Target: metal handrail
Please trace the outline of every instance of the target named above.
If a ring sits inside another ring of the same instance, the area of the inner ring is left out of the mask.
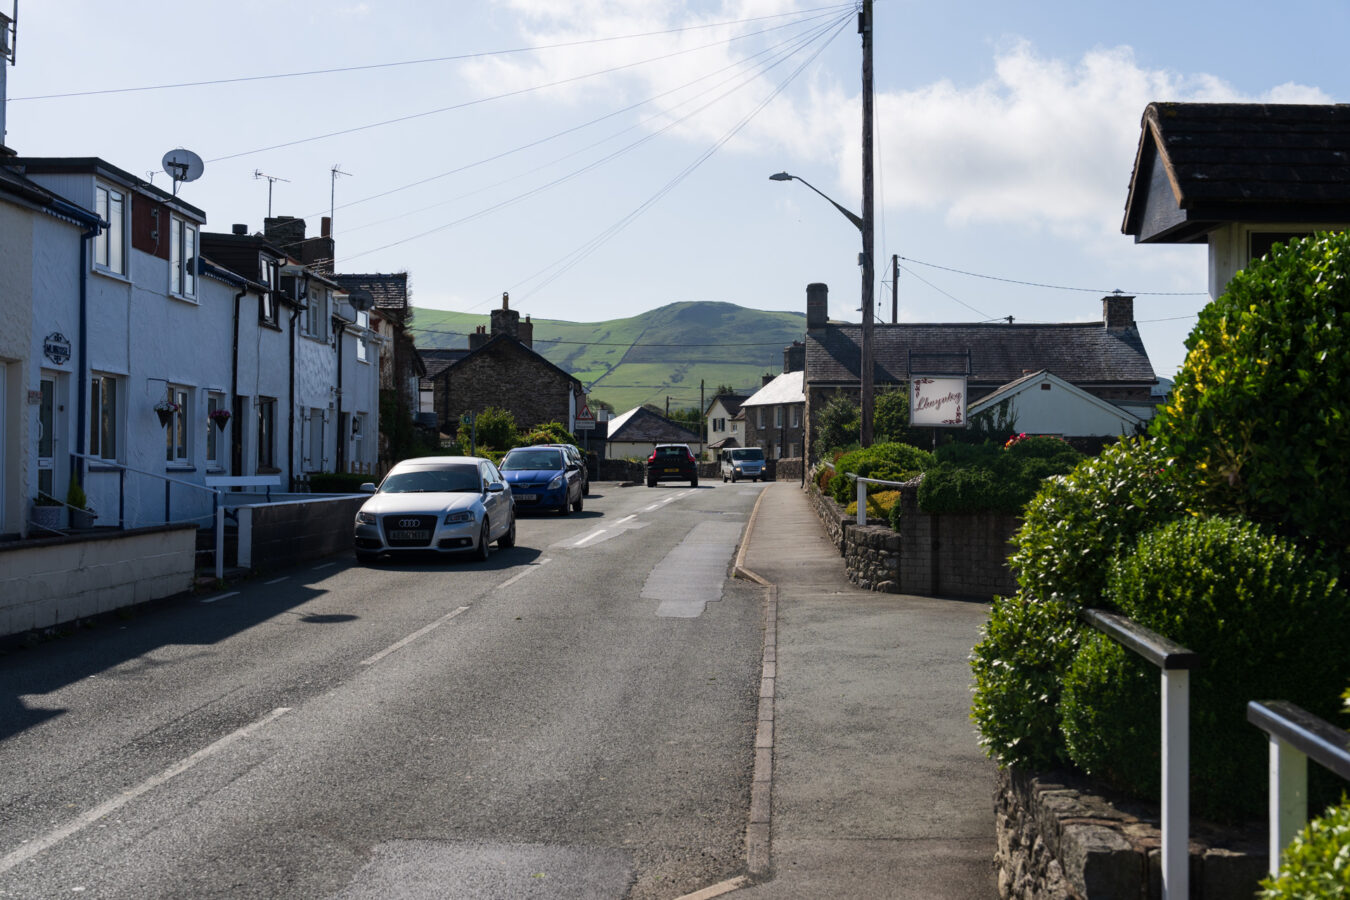
[[[1287,701],[1249,701],[1247,709],[1247,720],[1265,732],[1269,739],[1269,804],[1268,871],[1273,877],[1278,875],[1281,852],[1307,823],[1307,763],[1310,759],[1344,779],[1350,780],[1350,733],[1343,730]]]
[[[1091,626],[1160,669],[1162,684],[1162,748],[1161,861],[1163,897],[1167,900],[1180,900],[1189,896],[1189,672],[1200,665],[1200,655],[1137,623],[1125,616],[1096,609],[1082,609],[1079,615]]]

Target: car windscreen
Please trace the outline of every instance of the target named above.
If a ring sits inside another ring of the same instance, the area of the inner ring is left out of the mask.
[[[763,460],[763,451],[757,448],[751,449],[740,449],[731,451],[731,458],[738,461],[749,460]]]
[[[450,465],[445,467],[414,469],[390,473],[379,488],[382,493],[438,492],[481,492],[482,486],[478,467],[474,465]]]
[[[499,468],[504,471],[555,470],[563,468],[561,461],[561,451],[550,449],[527,449],[511,451],[503,460]]]

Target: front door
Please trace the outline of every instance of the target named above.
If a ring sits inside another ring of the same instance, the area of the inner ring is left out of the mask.
[[[41,378],[40,383],[40,398],[38,411],[37,444],[37,490],[42,494],[55,497],[55,471],[54,466],[56,438],[56,416],[55,381],[49,378]]]

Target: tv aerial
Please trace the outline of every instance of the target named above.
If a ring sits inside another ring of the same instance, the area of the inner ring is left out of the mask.
[[[173,183],[173,195],[176,197],[180,183],[197,180],[204,172],[204,164],[201,158],[194,152],[181,148],[177,148],[166,153],[162,160],[163,169],[170,177]]]

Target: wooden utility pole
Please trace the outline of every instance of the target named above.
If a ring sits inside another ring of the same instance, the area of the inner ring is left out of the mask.
[[[873,14],[873,0],[863,0],[857,27],[862,37],[862,260],[862,318],[860,358],[860,443],[864,448],[873,443],[873,420],[874,398],[873,368],[874,267],[873,141]]]
[[[892,324],[898,324],[898,254],[893,254],[892,261]]]

